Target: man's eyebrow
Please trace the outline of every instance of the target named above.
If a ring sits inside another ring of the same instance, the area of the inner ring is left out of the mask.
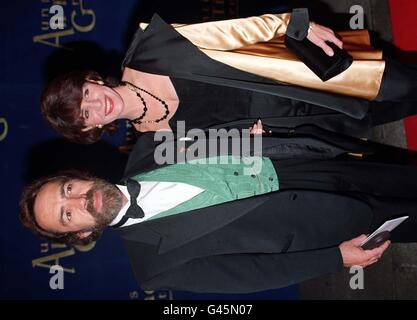
[[[65,223],[63,217],[64,213],[64,209],[65,208],[61,207],[60,212],[59,221],[62,226],[65,226]]]
[[[60,194],[63,199],[66,196],[64,187],[66,182],[68,181],[66,180],[64,180],[60,182]]]
[[[65,183],[69,180],[62,180],[60,184],[60,192],[61,198],[64,198],[65,196],[65,188],[64,190]],[[65,226],[64,217],[63,219],[64,213],[64,209],[61,205],[59,217],[59,221],[61,225]]]

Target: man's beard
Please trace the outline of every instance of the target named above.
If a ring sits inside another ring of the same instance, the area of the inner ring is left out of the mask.
[[[104,229],[115,219],[117,215],[120,211],[122,207],[123,201],[123,196],[119,189],[114,185],[109,183],[102,179],[94,178],[92,187],[90,189],[86,194],[87,208],[88,211],[96,221],[96,225],[89,229],[88,231],[100,231]],[[97,212],[94,206],[94,194],[98,190],[102,196],[102,212]]]

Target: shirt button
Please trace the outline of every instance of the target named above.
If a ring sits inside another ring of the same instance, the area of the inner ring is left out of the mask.
[[[235,176],[238,176],[239,174],[236,170],[234,173]]]
[[[256,178],[256,175],[254,174],[251,175],[252,178]]]
[[[273,181],[273,178],[271,177],[269,177],[269,181]]]

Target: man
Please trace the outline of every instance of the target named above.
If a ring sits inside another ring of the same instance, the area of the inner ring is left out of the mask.
[[[388,247],[389,241],[375,249],[366,251],[360,248],[361,241],[387,218],[399,215],[410,215],[409,223],[392,234],[392,241],[417,241],[417,206],[416,199],[417,167],[368,162],[361,160],[349,159],[348,152],[361,150],[361,142],[347,150],[341,138],[336,144],[306,136],[290,137],[263,137],[262,156],[251,147],[252,155],[262,164],[260,172],[249,165],[247,154],[242,147],[238,156],[228,150],[215,157],[209,152],[203,157],[170,165],[158,165],[157,153],[145,152],[136,146],[130,156],[124,180],[127,186],[115,186],[98,179],[78,173],[58,176],[35,182],[24,191],[21,202],[21,221],[40,236],[69,243],[86,242],[97,239],[103,229],[110,225],[119,233],[125,242],[134,273],[141,287],[146,290],[171,289],[201,292],[242,293],[258,291],[285,286],[355,265],[366,267],[376,262]],[[193,151],[194,141],[178,149],[179,153]],[[178,147],[178,141],[169,141],[166,146]],[[215,139],[220,143],[226,143],[224,139]]]

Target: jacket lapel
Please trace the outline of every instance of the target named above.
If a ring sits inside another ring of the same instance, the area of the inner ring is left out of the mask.
[[[140,223],[125,227],[113,229],[118,233],[119,233],[122,238],[128,241],[141,242],[152,245],[158,245],[161,239],[161,235],[150,228],[143,223]]]
[[[158,245],[158,254],[164,254],[187,243],[202,237],[223,227],[251,211],[269,199],[268,195],[262,195],[237,201],[233,201],[209,207],[195,210],[175,215],[148,221],[127,227],[122,228],[118,231],[125,240],[144,242],[149,244]]]
[[[125,168],[123,181],[142,172],[149,171],[153,170],[159,167],[156,163],[154,157],[154,151],[157,146],[162,142],[158,141],[154,141],[154,132],[148,132],[140,135],[131,151]]]

